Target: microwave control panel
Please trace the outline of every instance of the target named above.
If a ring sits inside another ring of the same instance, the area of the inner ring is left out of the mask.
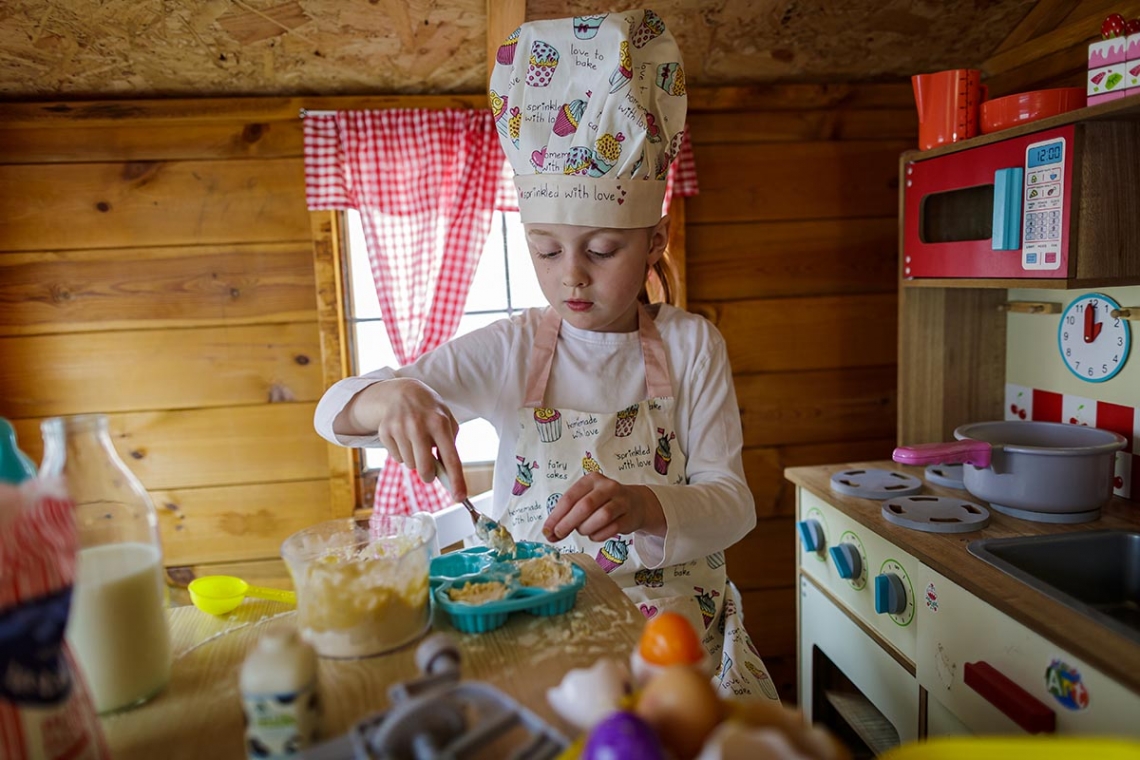
[[[1026,147],[1022,212],[1023,245],[1022,250],[1022,267],[1027,270],[1054,270],[1060,267],[1062,258],[1061,249],[1065,164],[1066,142],[1064,136],[1033,143]]]

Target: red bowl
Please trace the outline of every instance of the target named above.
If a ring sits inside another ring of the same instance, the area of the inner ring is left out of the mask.
[[[980,127],[983,135],[1081,108],[1086,105],[1086,92],[1084,88],[1061,88],[1026,92],[985,101],[981,104],[980,115]]]

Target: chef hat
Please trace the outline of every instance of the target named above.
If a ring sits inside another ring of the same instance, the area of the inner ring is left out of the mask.
[[[514,170],[522,221],[620,228],[650,227],[660,221],[668,168],[679,149],[688,104],[680,50],[659,16],[649,9],[524,23],[499,47],[490,83],[491,105],[503,147]]]

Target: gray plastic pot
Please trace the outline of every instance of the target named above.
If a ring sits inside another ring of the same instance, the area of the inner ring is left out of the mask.
[[[907,464],[937,464],[964,463],[963,479],[965,488],[973,495],[988,502],[997,511],[1028,520],[1071,523],[1097,519],[1100,510],[1112,497],[1116,452],[1126,447],[1126,439],[1118,433],[1097,428],[1050,422],[996,421],[962,425],[953,432],[958,442],[927,444],[896,448],[893,460]]]

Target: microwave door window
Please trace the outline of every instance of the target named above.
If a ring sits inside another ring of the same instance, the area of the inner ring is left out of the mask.
[[[923,244],[990,240],[993,234],[994,184],[987,184],[925,195],[921,201],[919,217],[919,236]]]

